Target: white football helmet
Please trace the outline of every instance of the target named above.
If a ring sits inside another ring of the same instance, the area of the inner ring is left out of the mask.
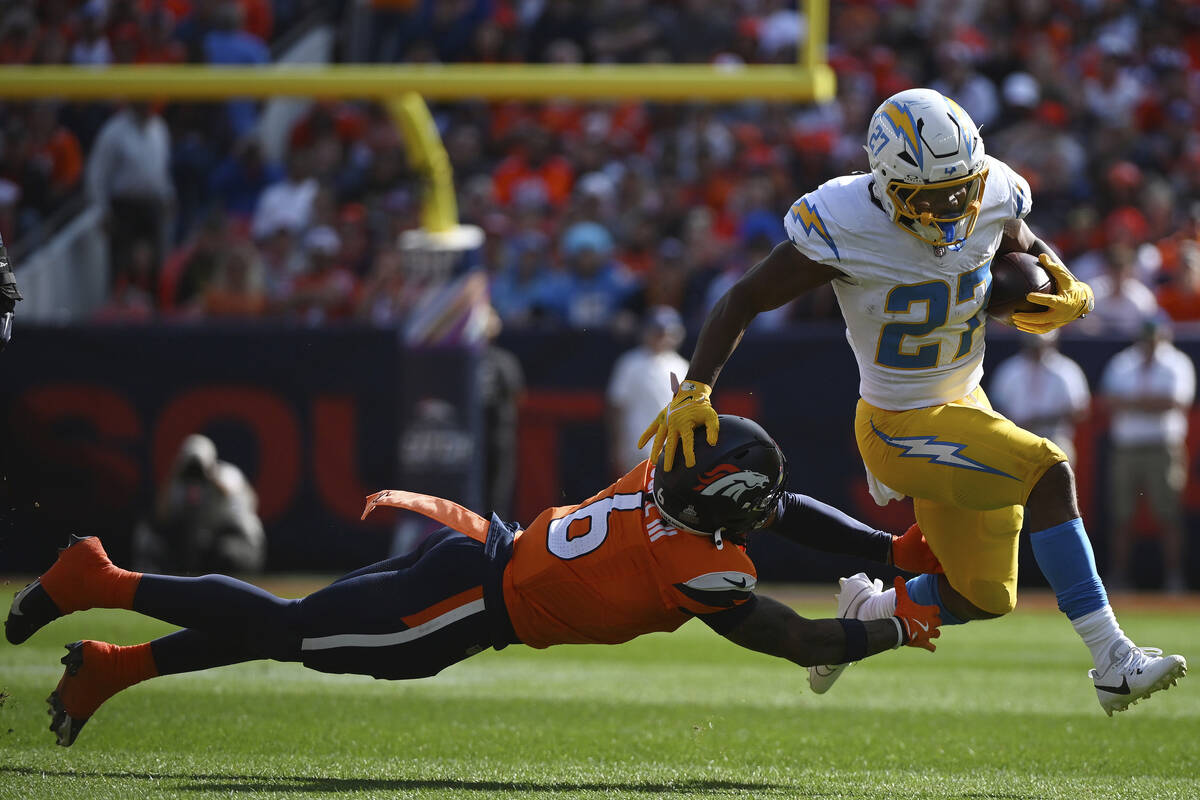
[[[957,249],[971,233],[977,220],[987,175],[983,143],[978,129],[969,116],[956,102],[931,89],[911,89],[897,93],[881,104],[872,117],[865,147],[874,179],[876,197],[894,222],[903,230],[931,245]]]

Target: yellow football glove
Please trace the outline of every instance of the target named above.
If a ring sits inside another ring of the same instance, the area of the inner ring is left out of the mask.
[[[679,386],[674,397],[642,434],[637,447],[642,448],[653,436],[654,442],[651,452],[651,461],[656,461],[660,452],[664,452],[664,467],[668,472],[672,469],[677,446],[682,442],[685,465],[691,467],[695,465],[694,440],[694,427],[705,425],[707,444],[716,445],[719,426],[718,417],[710,402],[711,387],[698,381],[686,380]]]
[[[1048,307],[1046,311],[1013,313],[1012,323],[1020,330],[1027,333],[1044,334],[1085,316],[1093,310],[1095,303],[1093,292],[1088,284],[1077,279],[1064,265],[1049,254],[1043,252],[1037,259],[1053,279],[1056,287],[1056,294],[1030,293],[1025,297],[1031,302]]]

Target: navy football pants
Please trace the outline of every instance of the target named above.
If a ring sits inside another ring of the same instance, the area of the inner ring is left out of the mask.
[[[425,678],[492,645],[488,613],[483,604],[483,585],[489,566],[481,543],[447,527],[431,535],[413,552],[359,569],[301,600],[283,599],[250,584],[220,574],[191,578],[147,574],[142,577],[132,605],[135,611],[185,628],[151,643],[159,675],[185,672],[259,659],[300,662],[322,672],[363,674],[386,679]]]

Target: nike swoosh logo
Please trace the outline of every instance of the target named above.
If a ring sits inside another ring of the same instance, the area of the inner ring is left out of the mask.
[[[747,583],[746,578],[742,578],[737,581],[735,581],[727,577],[722,578],[728,583],[738,588],[746,589]]]
[[[31,592],[39,585],[39,580],[27,585],[18,593],[14,597],[10,610],[10,615],[15,616],[23,616],[23,612],[20,610],[20,606],[26,596]]]
[[[1095,684],[1095,689],[1105,691],[1116,694],[1130,694],[1130,689],[1128,683],[1127,677],[1123,676],[1121,685],[1117,686],[1104,686],[1099,684]]]
[[[929,630],[929,625],[924,623],[914,618],[910,620],[916,625],[920,626],[923,631],[928,632]]]

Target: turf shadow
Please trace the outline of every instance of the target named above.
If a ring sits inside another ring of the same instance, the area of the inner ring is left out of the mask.
[[[322,792],[427,790],[450,791],[560,793],[570,797],[582,792],[627,792],[653,795],[674,794],[706,794],[723,791],[773,791],[791,787],[769,784],[719,780],[683,781],[669,783],[561,781],[514,781],[455,779],[394,779],[299,777],[268,780],[246,776],[231,776],[229,781],[209,781],[217,776],[191,776],[196,782],[183,788],[196,791],[233,792]]]
[[[705,795],[716,792],[783,792],[788,798],[874,798],[866,789],[863,794],[846,794],[844,787],[825,790],[791,784],[721,780],[685,780],[670,782],[590,781],[512,781],[457,779],[316,777],[312,776],[268,776],[225,774],[56,770],[0,765],[0,776],[6,774],[150,781],[161,787],[163,781],[179,781],[178,790],[200,794],[212,792],[222,795],[245,793],[288,793],[383,792],[411,790],[562,794],[571,798],[582,792],[621,792],[652,795]],[[1045,796],[1039,793],[967,791],[945,795],[947,800],[1035,800]]]
[[[802,797],[818,797],[831,795],[806,793],[799,787],[774,783],[719,780],[687,780],[672,782],[568,781],[509,781],[487,780],[399,778],[395,779],[294,776],[275,777],[225,774],[185,774],[107,771],[46,770],[24,767],[0,766],[0,774],[43,775],[59,777],[149,780],[157,782],[174,780],[182,783],[179,788],[187,791],[228,793],[249,792],[327,792],[425,790],[446,790],[492,792],[541,792],[570,794],[587,791],[596,792],[616,791],[651,794],[700,794],[723,791],[768,791],[785,790]]]

